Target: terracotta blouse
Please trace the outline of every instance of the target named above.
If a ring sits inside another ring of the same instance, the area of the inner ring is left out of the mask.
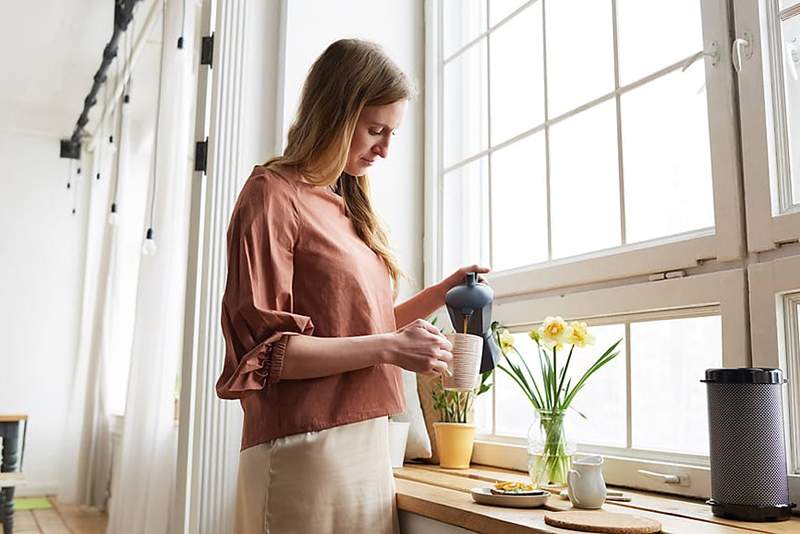
[[[357,235],[345,211],[344,199],[329,189],[302,182],[297,172],[269,170],[257,165],[239,195],[227,230],[228,274],[222,305],[222,329],[226,344],[225,364],[217,383],[217,395],[224,399],[240,399],[244,412],[242,449],[277,438],[398,413],[404,409],[404,396],[400,369],[392,365],[379,365],[316,379],[286,380],[280,379],[288,338],[299,334],[323,337],[357,336],[395,331],[395,322],[391,283],[385,264]]]

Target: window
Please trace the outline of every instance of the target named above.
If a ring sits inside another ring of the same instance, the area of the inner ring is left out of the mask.
[[[701,315],[714,310],[701,310],[697,316],[673,318],[659,318],[651,314],[648,319],[620,322],[618,318],[611,323],[594,322],[592,329],[597,341],[596,346],[576,350],[568,378],[578,377],[600,352],[619,339],[623,340],[619,356],[600,371],[575,400],[574,409],[585,417],[571,416],[570,437],[585,446],[608,452],[616,448],[618,454],[635,450],[703,456],[708,455],[708,443],[695,437],[704,435],[707,429],[705,390],[699,381],[706,368],[722,367],[720,315]],[[496,373],[495,402],[488,398],[482,402],[489,408],[494,405],[495,411],[486,408],[478,412],[476,424],[487,434],[523,438],[528,434],[530,420],[518,416],[530,411],[530,404],[513,381],[503,373]],[[515,344],[524,355],[536,355],[535,343],[523,332],[515,334]]]
[[[735,367],[748,365],[744,288],[744,270],[736,269],[723,272],[558,295],[527,298],[498,299],[495,311],[497,319],[510,326],[522,353],[532,355],[533,345],[526,334],[534,325],[528,318],[555,314],[588,321],[597,339],[596,345],[576,352],[570,372],[582,373],[581,359],[591,360],[615,340],[623,338],[620,355],[596,374],[576,400],[575,408],[586,414],[587,420],[574,416],[571,430],[581,450],[604,454],[611,464],[607,477],[611,483],[642,486],[661,491],[673,490],[638,474],[639,469],[655,470],[645,464],[658,465],[657,472],[667,462],[679,463],[678,474],[687,474],[692,483],[678,492],[701,496],[708,490],[708,453],[705,386],[701,382],[705,369],[713,367]],[[528,402],[505,374],[497,372],[494,390],[479,399],[476,416],[480,437],[475,449],[476,461],[520,469],[526,467],[525,437],[533,418],[519,414],[532,414]]]
[[[531,276],[505,278],[537,290],[538,276],[557,265],[600,257],[577,271],[569,283],[592,282],[617,274],[620,257],[636,274],[691,266],[710,257],[728,259],[738,254],[738,225],[729,207],[739,203],[737,190],[728,182],[735,165],[734,125],[725,106],[732,82],[719,66],[726,29],[705,20],[725,15],[724,3],[712,2],[678,1],[659,7],[659,23],[653,23],[651,3],[638,0],[447,1],[430,3],[439,18],[435,81],[428,85],[439,93],[436,122],[439,145],[432,158],[442,216],[436,217],[440,271],[449,271],[469,260],[492,264],[496,271],[524,271]],[[582,215],[591,213],[591,225]]]
[[[800,131],[800,1],[789,1],[783,0],[780,4],[775,23],[778,27],[773,31],[775,47],[781,52],[775,54],[781,66],[772,70],[776,79],[775,105],[778,109],[776,115],[782,118],[780,122],[780,135],[783,145],[788,148],[783,152],[781,168],[783,175],[778,182],[782,187],[779,197],[781,212],[789,211],[800,205]],[[774,10],[770,15],[775,16]]]
[[[784,414],[788,448],[788,467],[790,474],[790,492],[793,500],[800,494],[800,463],[800,390],[796,385],[800,377],[800,253],[782,258],[753,265],[748,268],[750,292],[751,340],[754,366],[782,368],[789,385],[784,386],[785,397]]]
[[[787,370],[787,377],[792,385],[800,376],[800,291],[784,295],[782,300],[783,312],[784,365]],[[789,426],[790,459],[789,468],[792,473],[800,474],[800,428]],[[788,400],[788,420],[795,420],[800,406],[800,394],[796,388],[790,388]]]
[[[426,280],[430,283],[466,264],[485,261],[495,269],[489,277],[496,294],[495,318],[510,326],[522,347],[530,341],[523,334],[549,314],[584,320],[594,327],[598,340],[624,338],[624,350],[576,400],[589,416],[590,426],[573,430],[582,450],[604,453],[610,483],[704,497],[710,495],[705,390],[701,380],[706,367],[780,366],[790,378],[800,379],[799,332],[800,274],[800,128],[800,0],[736,0],[688,0],[660,2],[641,0],[430,0],[426,3],[428,68],[426,129],[432,140],[426,155]],[[495,390],[479,399],[476,416],[480,429],[474,457],[476,462],[526,470],[527,402],[506,376],[497,373]],[[787,389],[787,436],[791,437],[792,496],[800,499],[800,393]],[[687,475],[691,482],[680,487],[644,478],[641,469]]]
[[[749,104],[741,107],[742,139],[746,147],[743,154],[748,224],[747,232],[750,251],[758,252],[772,249],[797,240],[800,221],[800,129],[800,26],[800,2],[796,0],[747,0],[736,12],[736,25],[742,29],[740,46],[741,66],[738,76],[741,99]]]

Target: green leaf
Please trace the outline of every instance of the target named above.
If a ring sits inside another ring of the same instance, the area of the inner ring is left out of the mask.
[[[574,351],[575,345],[573,344],[570,349],[570,351],[565,365],[562,370],[560,374],[560,378],[556,396],[557,399],[560,399],[561,391],[568,368]]]
[[[537,406],[543,406],[544,404],[543,400],[544,398],[529,368],[525,359],[515,347],[514,352],[520,360],[528,373],[528,377],[525,376],[520,366],[514,364],[507,355],[504,355],[506,360],[515,371],[521,382],[524,383],[530,395],[536,402]]]
[[[590,368],[585,371],[583,375],[566,397],[562,405],[565,410],[570,404],[575,395],[580,391],[587,380],[591,376],[598,370],[616,357],[620,352],[613,352],[621,342],[622,338],[609,347],[604,354],[599,357]]]
[[[502,365],[498,365],[498,368],[504,372],[515,381],[520,388],[531,403],[536,409],[541,409],[540,405],[537,405],[537,403],[531,395],[530,391],[526,384],[525,384],[517,378],[517,376]]]
[[[535,390],[537,400],[539,405],[542,405],[542,396],[535,379],[526,360],[522,354],[514,346],[513,348],[514,352],[522,363],[528,375],[529,381],[520,372],[520,376],[527,385],[529,390],[531,389]],[[527,383],[530,381],[530,384]]]

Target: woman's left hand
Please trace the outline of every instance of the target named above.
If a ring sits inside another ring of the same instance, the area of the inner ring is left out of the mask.
[[[447,291],[453,287],[464,283],[467,272],[474,272],[478,274],[478,282],[480,283],[489,284],[481,274],[491,272],[490,268],[474,264],[475,265],[466,266],[459,269],[447,277],[437,284],[440,287],[443,299]]]

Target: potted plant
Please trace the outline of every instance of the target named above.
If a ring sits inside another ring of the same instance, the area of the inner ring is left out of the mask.
[[[475,398],[489,390],[493,384],[489,380],[493,371],[488,371],[480,375],[479,385],[473,390],[464,392],[444,390],[441,379],[437,380],[432,389],[431,394],[434,408],[438,413],[439,422],[433,424],[437,446],[440,466],[444,468],[459,469],[469,468],[471,459],[476,426],[471,421],[471,411]]]
[[[594,343],[594,339],[585,322],[576,321],[568,323],[560,317],[547,317],[539,327],[530,331],[529,335],[536,345],[536,356],[524,356],[515,348],[513,335],[499,323],[493,323],[492,329],[503,354],[503,360],[498,367],[518,385],[531,404],[536,416],[530,428],[528,439],[529,473],[533,483],[539,486],[565,486],[574,448],[567,439],[565,428],[565,419],[573,401],[590,377],[619,354],[617,348],[622,340],[616,341],[586,369],[577,381],[568,376],[568,370],[576,347],[581,349]],[[566,359],[559,361],[559,354],[567,351]]]

